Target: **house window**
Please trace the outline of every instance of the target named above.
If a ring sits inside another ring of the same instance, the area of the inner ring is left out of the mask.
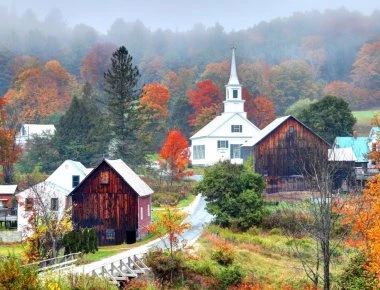
[[[27,211],[31,211],[33,209],[34,203],[34,199],[32,198],[26,198],[25,201],[25,210]]]
[[[204,159],[205,157],[205,145],[194,145],[193,148],[193,159],[195,160],[200,159]]]
[[[220,149],[224,149],[228,148],[228,141],[226,140],[218,140],[217,143],[217,148]]]
[[[140,217],[142,221],[143,219],[143,207],[140,207]]]
[[[233,98],[238,98],[238,91],[239,90],[235,89],[233,91]]]
[[[230,151],[230,158],[232,159],[237,158],[241,158],[241,145],[239,144],[231,144]]]
[[[241,134],[242,130],[242,125],[231,125],[231,132],[233,133],[240,132]]]
[[[103,184],[109,184],[109,172],[107,171],[102,171],[100,174],[100,183]]]
[[[147,212],[149,218],[151,215],[151,211],[149,203],[147,207]]]
[[[113,229],[106,229],[106,240],[111,240],[109,241],[113,240],[111,241],[115,240],[115,230]]]
[[[58,211],[58,198],[51,198],[51,211]]]
[[[72,187],[74,187],[78,186],[80,179],[79,175],[73,175],[72,178]]]

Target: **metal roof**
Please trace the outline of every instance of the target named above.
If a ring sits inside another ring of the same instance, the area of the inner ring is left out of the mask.
[[[356,162],[368,162],[367,156],[370,150],[369,151],[368,142],[368,137],[336,137],[334,144],[335,149],[336,148],[352,148],[353,151],[356,157]]]
[[[347,148],[340,148],[328,149],[328,160],[331,161],[356,161],[356,157],[351,147]]]
[[[111,166],[124,180],[126,182],[134,189],[139,196],[145,196],[149,195],[153,193],[153,190],[124,162],[120,159],[114,160],[105,159],[105,162]]]

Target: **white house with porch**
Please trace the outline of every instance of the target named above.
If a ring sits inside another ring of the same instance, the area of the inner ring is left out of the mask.
[[[29,219],[34,210],[38,212],[43,207],[51,214],[56,214],[60,218],[62,217],[67,207],[67,196],[92,170],[92,168],[86,168],[82,163],[70,160],[66,160],[44,181],[37,184],[17,194],[16,196],[18,204],[18,225],[17,230],[22,233],[24,239],[31,234],[29,222]]]
[[[241,151],[241,146],[253,137],[257,135],[261,130],[247,119],[247,114],[244,109],[244,101],[242,98],[242,87],[238,79],[235,58],[235,47],[232,50],[232,56],[230,77],[226,89],[226,98],[224,102],[224,112],[202,128],[190,138],[191,142],[191,161],[193,165],[208,166],[212,165],[220,161],[229,160],[233,163],[242,164],[243,162]]]

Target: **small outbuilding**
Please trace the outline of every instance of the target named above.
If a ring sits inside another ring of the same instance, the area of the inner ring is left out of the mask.
[[[121,160],[112,160],[104,159],[70,194],[72,205],[72,219],[75,228],[95,228],[97,231],[99,245],[106,245],[126,243],[133,243],[138,239],[143,238],[147,233],[146,227],[151,223],[151,197],[153,190],[130,168]]]
[[[0,185],[0,207],[11,208],[12,206],[12,199],[15,194],[17,187],[17,185]]]

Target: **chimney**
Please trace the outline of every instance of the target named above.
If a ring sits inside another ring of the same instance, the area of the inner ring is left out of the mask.
[[[357,131],[355,130],[354,129],[353,134],[354,139],[357,139],[358,135]]]

